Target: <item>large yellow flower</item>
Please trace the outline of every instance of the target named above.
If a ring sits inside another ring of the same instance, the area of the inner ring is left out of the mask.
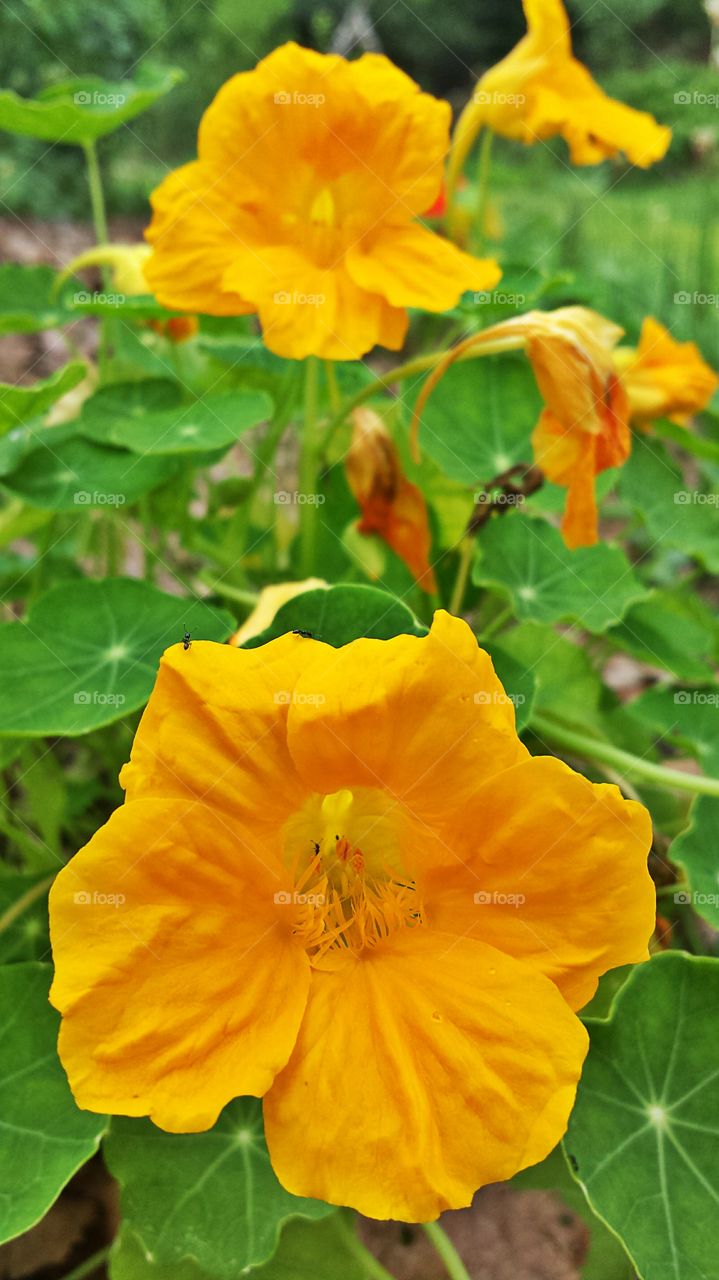
[[[367,53],[355,62],[306,50],[290,43],[274,51],[251,72],[236,75],[224,85],[203,117],[198,138],[198,160],[172,173],[153,194],[154,217],[146,236],[155,248],[146,270],[154,293],[164,305],[217,315],[258,312],[267,346],[282,356],[301,358],[310,354],[341,360],[359,358],[377,343],[398,350],[407,331],[407,306],[442,312],[455,304],[465,289],[491,288],[501,273],[494,262],[474,259],[423,227],[416,218],[431,206],[440,191],[444,160],[449,144],[450,107],[428,95],[383,56]]]
[[[465,622],[438,612],[429,636],[356,641],[339,650],[292,634],[250,651],[204,642],[168,650],[122,777],[127,801],[58,876],[51,895],[51,924],[56,973],[51,999],[63,1016],[58,1050],[82,1108],[151,1118],[172,1133],[205,1130],[236,1095],[264,1096],[266,1134],[274,1170],[289,1191],[355,1207],[371,1216],[427,1221],[446,1208],[468,1205],[475,1189],[543,1159],[564,1132],[588,1041],[575,1011],[591,997],[600,974],[612,966],[644,959],[653,921],[653,892],[645,864],[651,830],[647,812],[610,785],[594,785],[554,758],[532,758],[516,736],[512,704]]]
[[[627,394],[631,419],[639,425],[665,417],[681,425],[706,406],[719,385],[719,377],[705,361],[694,342],[678,343],[663,325],[650,316],[643,321],[638,348],[620,347],[614,352],[614,364]]]
[[[623,152],[637,166],[646,167],[663,157],[671,139],[671,129],[658,124],[650,114],[635,110],[607,96],[594,80],[586,67],[573,56],[568,19],[561,0],[522,0],[529,30],[510,53],[482,76],[456,127],[450,163],[450,182],[452,186],[476,135],[482,127],[529,144],[561,134],[569,145],[571,163],[579,165],[594,164]]]

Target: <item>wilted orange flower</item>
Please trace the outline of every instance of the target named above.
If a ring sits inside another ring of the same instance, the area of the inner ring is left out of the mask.
[[[697,346],[692,342],[678,343],[663,325],[650,316],[643,321],[638,348],[620,347],[614,352],[614,364],[628,397],[631,420],[640,425],[665,417],[681,425],[706,406],[719,385],[719,377],[704,360]]]
[[[288,44],[274,51],[251,72],[238,74],[224,85],[202,119],[198,143],[199,159],[172,173],[153,194],[154,218],[146,236],[155,248],[147,269],[154,293],[167,306],[220,315],[258,312],[266,345],[280,356],[299,358],[312,354],[339,360],[359,358],[376,344],[400,349],[407,329],[407,306],[442,312],[455,304],[465,289],[491,288],[501,275],[494,261],[473,259],[422,226],[416,219],[437,199],[449,142],[450,106],[429,96],[382,55],[366,54],[354,62]]]
[[[632,448],[627,397],[613,363],[614,347],[624,331],[597,313],[583,307],[568,307],[549,312],[531,311],[488,328],[456,345],[439,363],[427,379],[414,411],[414,445],[421,412],[432,390],[451,364],[470,355],[489,355],[519,349],[526,351],[546,406],[534,430],[532,441],[536,462],[550,481],[569,489],[561,530],[569,548],[595,544],[598,538],[598,514],[595,491],[595,477],[608,468],[624,464]]]
[[[450,185],[455,179],[479,130],[483,127],[529,144],[561,134],[569,145],[571,163],[579,165],[594,164],[623,152],[634,165],[647,167],[664,156],[671,138],[671,129],[658,124],[650,114],[637,111],[607,96],[593,79],[586,67],[573,56],[568,19],[561,0],[522,0],[529,30],[512,51],[482,76],[471,99],[456,125],[450,161]]]
[[[51,926],[56,972],[51,999],[63,1016],[58,1049],[81,1108],[151,1118],[166,1131],[205,1131],[236,1095],[263,1096],[267,1140],[274,1170],[288,1191],[354,1207],[374,1217],[422,1221],[470,1202],[475,1189],[543,1159],[564,1132],[587,1045],[587,1035],[574,1012],[592,996],[600,974],[612,966],[644,959],[654,922],[653,891],[645,866],[651,826],[646,811],[610,785],[593,785],[555,758],[532,758],[516,736],[512,704],[465,622],[440,611],[428,636],[356,641],[339,650],[292,634],[250,651],[207,642],[169,648],[122,777],[127,801],[59,875],[51,893]]]
[[[429,593],[436,592],[436,581],[429,560],[431,537],[427,508],[423,493],[404,474],[398,452],[381,418],[372,409],[361,407],[354,410],[352,439],[345,461],[349,486],[363,514],[357,526],[360,533],[368,534],[377,533],[407,566],[420,586]]]

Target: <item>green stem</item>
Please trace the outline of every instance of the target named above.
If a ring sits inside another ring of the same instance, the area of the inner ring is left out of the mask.
[[[52,884],[55,878],[53,874],[44,878],[30,888],[12,903],[0,917],[0,934],[6,931],[24,911],[44,895]]]
[[[107,244],[109,240],[107,216],[101,174],[98,160],[96,144],[93,139],[83,143],[95,236],[98,245]],[[109,317],[105,314],[101,317],[100,328],[100,338],[98,354],[98,362],[101,372],[106,368],[110,335],[110,327]],[[110,276],[107,266],[102,266],[101,273],[104,290],[109,290]]]
[[[490,129],[485,129],[480,145],[477,175],[477,191],[476,220],[478,239],[478,247],[480,250],[485,240],[485,223],[488,204],[492,149],[494,134]]]
[[[363,1244],[357,1234],[355,1225],[349,1216],[341,1214],[339,1218],[339,1223],[347,1250],[358,1259],[365,1272],[366,1280],[396,1280],[393,1276],[374,1256]]]
[[[299,567],[301,576],[310,576],[314,567],[318,512],[317,493],[320,453],[319,449],[317,415],[318,387],[318,363],[316,357],[306,357],[305,404],[304,420],[300,440],[301,446],[299,472],[299,493],[304,499],[300,509],[300,544]]]
[[[438,1222],[421,1223],[424,1230],[442,1261],[445,1267],[448,1276],[453,1280],[470,1280],[469,1274],[457,1250],[454,1245]]]
[[[111,1250],[111,1246],[107,1246],[98,1251],[63,1277],[63,1280],[79,1280],[97,1270],[109,1256]]]
[[[276,405],[275,413],[268,426],[265,436],[258,445],[255,454],[255,465],[252,477],[244,498],[242,509],[242,519],[238,525],[243,541],[250,521],[252,500],[265,475],[270,468],[276,453],[279,442],[291,418],[296,396],[296,374],[291,370],[284,385],[283,392]]]
[[[483,629],[480,638],[482,641],[486,641],[495,635],[513,615],[513,608],[510,603],[504,608],[499,610]]]
[[[612,766],[622,775],[627,774],[650,784],[701,795],[719,796],[719,779],[703,775],[696,775],[665,767],[643,759],[605,742],[566,728],[541,715],[534,715],[530,722],[531,730],[540,738],[553,745],[591,761]]]
[[[88,183],[89,187],[94,228],[97,244],[102,245],[107,244],[109,239],[108,228],[103,189],[95,141],[91,140],[83,144],[86,162]]]
[[[351,411],[382,390],[388,391],[393,383],[431,370],[448,354],[447,347],[443,349],[414,358],[378,376],[349,398],[328,425],[325,442],[328,445],[334,434],[343,424]]]
[[[466,534],[460,546],[460,552],[458,570],[451,597],[448,611],[459,617],[466,590],[473,558],[473,538]]]

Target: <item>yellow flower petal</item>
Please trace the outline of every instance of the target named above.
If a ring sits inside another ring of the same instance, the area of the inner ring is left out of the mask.
[[[288,708],[298,676],[324,646],[317,641],[289,635],[256,649],[242,650],[229,646],[197,641],[186,651],[180,643],[165,651],[154,690],[136,735],[129,764],[123,768],[120,779],[130,801],[142,798],[195,798],[225,813],[232,822],[245,820],[256,825],[281,825],[290,811],[300,806],[305,795],[287,748],[286,723]]]
[[[417,929],[404,931],[386,945],[314,977],[306,1013],[294,1053],[264,1101],[266,1135],[273,1165],[283,1185],[293,1193],[353,1206],[371,1217],[413,1221],[431,1220],[445,1209],[468,1206],[477,1187],[506,1178],[545,1157],[563,1134],[587,1046],[587,1034],[549,980],[486,944]]]
[[[504,691],[490,661],[465,622],[439,610],[427,638],[400,636],[387,641],[358,640],[309,666],[298,681],[288,720],[288,741],[293,760],[305,783],[316,791],[335,792],[346,787],[381,787],[425,823],[451,824],[454,812],[476,789],[479,776],[489,776],[526,757],[527,752],[516,735],[513,704]]]
[[[494,945],[544,973],[557,985],[573,1008],[579,1009],[594,995],[599,977],[610,968],[647,959],[647,945],[655,923],[655,892],[646,865],[652,838],[651,821],[644,807],[623,798],[615,786],[593,784],[552,757],[534,757],[481,785],[460,818],[454,848],[458,865],[429,873],[423,887],[424,904],[432,927]]]
[[[456,305],[463,292],[468,289],[485,290],[493,287],[501,277],[501,271],[494,260],[472,258],[448,241],[417,225],[408,225],[401,227],[387,226],[369,240],[350,249],[347,256],[348,268],[357,284],[369,292],[379,294],[395,307],[414,306],[433,311],[445,311]]]
[[[677,342],[663,325],[650,316],[643,321],[638,348],[619,348],[614,354],[614,363],[628,397],[631,419],[640,424],[666,416],[681,425],[691,416],[705,408],[719,385],[719,376],[704,360],[697,346],[692,342]]]
[[[51,893],[51,936],[56,972],[50,999],[63,1015],[58,1049],[79,1107],[134,1116],[149,1114],[158,1126],[176,1133],[209,1129],[226,1103],[240,1094],[263,1095],[292,1050],[309,988],[309,965],[273,896],[282,882],[253,830],[231,823],[197,802],[147,800],[125,804],[57,877]]]

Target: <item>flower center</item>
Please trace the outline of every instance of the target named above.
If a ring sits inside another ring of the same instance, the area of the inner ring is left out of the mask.
[[[314,796],[285,824],[284,851],[287,867],[292,871],[294,888],[288,905],[293,911],[293,933],[301,939],[315,964],[332,953],[350,950],[356,953],[372,947],[400,927],[415,927],[425,921],[415,882],[404,873],[399,838],[400,823],[395,802],[379,790],[362,788],[354,790],[345,789],[323,796]]]
[[[314,198],[310,210],[310,222],[314,225],[332,228],[336,225],[337,215],[335,200],[329,187],[324,186]]]

